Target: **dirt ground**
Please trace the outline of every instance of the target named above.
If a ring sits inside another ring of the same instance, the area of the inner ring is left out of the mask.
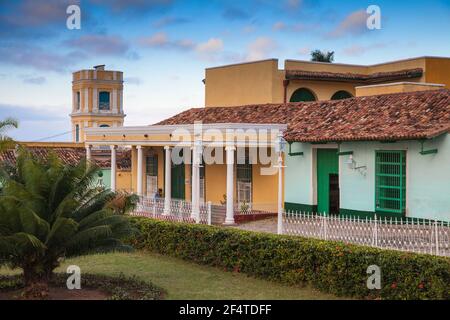
[[[100,290],[90,289],[70,290],[66,288],[56,287],[50,287],[49,295],[48,300],[104,300],[108,298],[108,294]],[[0,292],[0,300],[20,300],[22,290],[16,290],[12,291],[6,291]]]

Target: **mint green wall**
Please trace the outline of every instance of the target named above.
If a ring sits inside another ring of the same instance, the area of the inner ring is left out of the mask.
[[[293,143],[292,146],[292,152],[304,152],[303,156],[286,156],[285,185],[285,202],[309,205],[314,205],[313,192],[311,184],[312,176],[313,173],[311,169],[313,165],[313,157],[311,144]]]
[[[424,143],[424,150],[438,148],[438,154],[420,155],[421,147],[419,141],[409,141],[394,143],[365,142],[343,143],[340,151],[354,151],[353,158],[358,166],[367,166],[367,170],[352,170],[347,163],[348,156],[340,156],[340,180],[341,208],[346,209],[365,211],[375,211],[375,150],[407,150],[407,183],[406,198],[407,216],[411,217],[444,220],[450,220],[450,135],[445,135]]]
[[[103,180],[103,184],[105,187],[106,188],[110,188],[111,186],[111,170],[109,169],[102,169],[101,171],[103,174],[104,175],[100,178],[99,176],[96,182],[96,186],[97,185],[99,184],[99,180],[101,179]]]
[[[421,145],[419,141],[409,141],[394,143],[366,142],[349,142],[341,144],[341,151],[354,151],[353,157],[357,167],[364,166],[368,168],[357,170],[351,169],[347,163],[349,156],[341,156],[339,160],[340,192],[340,205],[341,209],[369,212],[375,212],[375,150],[407,150],[407,187],[406,202],[407,210],[406,215],[410,217],[450,221],[450,135],[445,135],[424,143],[425,150],[438,148],[439,153],[429,155],[420,155]],[[285,202],[309,205],[316,205],[316,175],[315,152],[314,148],[326,146],[297,143],[293,143],[292,152],[304,151],[304,156],[286,157],[285,186]]]

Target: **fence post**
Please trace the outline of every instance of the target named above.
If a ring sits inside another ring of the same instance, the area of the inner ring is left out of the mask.
[[[438,223],[435,219],[434,223],[435,229],[435,239],[436,251],[436,255],[439,255],[439,236]]]
[[[211,201],[208,201],[207,204],[207,224],[210,225],[212,224],[212,205]]]
[[[285,213],[284,209],[280,208],[282,209],[279,208],[277,226],[277,234],[279,234],[279,235],[283,234],[283,216]]]
[[[377,220],[377,216],[375,213],[374,220],[375,218],[374,225],[374,233],[373,237],[374,241],[372,242],[374,242],[374,246],[377,247],[378,247],[378,231]]]

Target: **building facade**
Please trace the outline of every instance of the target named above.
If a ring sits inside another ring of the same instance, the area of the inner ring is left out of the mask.
[[[437,57],[420,57],[371,65],[357,65],[333,63],[327,63],[293,60],[285,60],[283,69],[278,69],[279,61],[274,59],[209,68],[205,72],[205,107],[244,105],[251,104],[278,103],[342,99],[355,96],[358,87],[400,82],[411,82],[418,83],[441,84],[450,89],[450,59]],[[388,93],[383,90],[378,93]]]
[[[92,127],[115,127],[122,126],[125,116],[123,108],[123,73],[119,71],[115,71],[105,70],[105,65],[99,65],[90,70],[81,70],[73,73],[72,90],[72,111],[71,115],[73,142],[84,142],[85,129]]]

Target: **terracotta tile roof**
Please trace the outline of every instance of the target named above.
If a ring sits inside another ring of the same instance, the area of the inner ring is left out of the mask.
[[[333,142],[358,140],[362,141],[373,140],[377,141],[419,139],[431,138],[450,131],[450,89],[390,94],[355,98],[333,101],[323,101],[303,103],[273,104],[230,107],[204,108],[191,109],[158,123],[162,125],[175,124],[191,124],[195,121],[203,121],[203,123],[275,123],[289,125],[284,137],[289,141],[310,142]]]
[[[63,162],[64,164],[75,165],[85,158],[86,154],[85,148],[79,147],[27,147],[35,156],[46,159],[49,156],[50,152],[54,152]],[[124,152],[122,153],[118,153],[117,158],[117,168],[120,170],[127,170],[131,168],[131,157],[129,152]],[[0,153],[0,162],[7,162],[14,165],[16,161],[16,155],[15,150],[11,149]],[[99,158],[93,157],[95,163],[101,168],[110,169],[110,157]]]
[[[389,81],[417,78],[421,77],[423,74],[423,68],[417,68],[415,69],[408,69],[390,72],[385,72],[375,73],[368,75],[352,73],[343,73],[321,72],[317,72],[298,70],[286,70],[285,76],[287,80],[321,80],[326,81],[349,82],[367,83],[368,84],[379,83]]]

